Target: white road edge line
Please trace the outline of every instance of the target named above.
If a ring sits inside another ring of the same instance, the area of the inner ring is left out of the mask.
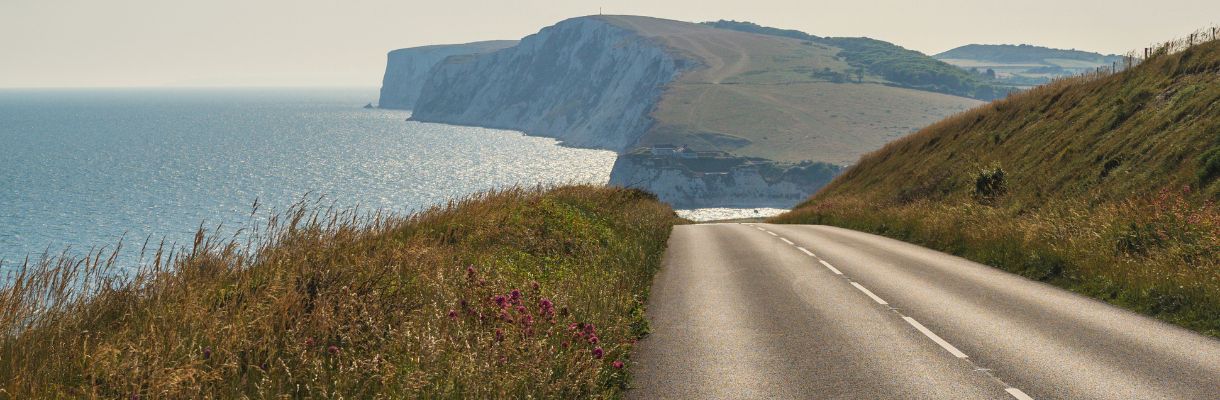
[[[795,245],[794,243],[785,238],[782,238],[781,236],[780,240],[790,245]]]
[[[827,268],[829,269],[836,274],[841,275],[842,275],[842,272],[841,272],[830,264],[823,260],[818,259],[820,260],[818,261]]]
[[[919,331],[958,358],[968,358],[968,356],[953,346],[925,327],[913,318],[904,316],[904,320],[905,320]],[[1008,391],[1011,395],[1014,392]]]
[[[851,284],[871,298],[879,304],[884,305],[888,305],[888,303],[868,290],[868,289],[856,282],[851,282]]]
[[[775,233],[770,231],[766,231],[766,233],[770,234],[770,235],[778,237],[779,236]]]
[[[810,256],[815,257],[816,257],[816,255],[808,250],[802,247],[797,247],[799,250]]]
[[[1007,388],[1004,390],[1014,397],[1020,400],[1034,400],[1033,398],[1027,395],[1019,389],[1015,388]]]

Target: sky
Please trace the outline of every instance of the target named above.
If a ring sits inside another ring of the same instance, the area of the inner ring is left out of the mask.
[[[695,22],[722,19],[746,20],[769,26],[802,30],[820,36],[867,36],[931,54],[969,43],[1032,44],[1119,54],[1220,22],[1220,0],[1111,0],[1107,1],[1023,0],[1000,2],[981,0],[853,0],[849,1],[787,0],[614,0],[447,0],[441,1],[321,0],[0,0],[0,87],[297,86],[379,87],[387,51],[397,48],[496,39],[517,39],[564,19],[599,13],[644,15]]]

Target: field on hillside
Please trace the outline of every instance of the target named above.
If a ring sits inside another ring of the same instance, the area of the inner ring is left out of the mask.
[[[0,398],[569,398],[619,397],[628,380],[624,362],[635,340],[648,330],[642,308],[675,217],[672,211],[649,194],[635,190],[582,186],[540,190],[513,189],[478,195],[410,216],[338,212],[306,203],[276,217],[252,235],[261,239],[252,246],[198,233],[194,245],[169,256],[156,249],[156,258],[168,258],[123,279],[104,255],[83,260],[47,260],[27,266],[0,295]]]
[[[847,164],[861,154],[920,127],[981,103],[967,98],[888,86],[883,78],[852,67],[838,55],[841,49],[809,41],[722,29],[696,24],[642,17],[606,16],[607,20],[660,41],[678,53],[701,61],[704,67],[688,72],[670,85],[653,114],[657,123],[641,140],[640,145],[660,143],[687,144],[699,150],[723,150],[742,156],[759,157],[788,162],[809,160]]]
[[[665,124],[654,128],[640,144],[665,143],[688,144],[696,148],[708,147],[717,148],[730,147],[735,154],[781,160],[815,160],[845,165],[852,163],[864,152],[915,131],[942,118],[973,106],[978,101],[943,94],[872,84],[807,82],[787,84],[676,84],[666,93],[653,115]],[[733,144],[732,137],[740,137],[739,142]]]
[[[1213,41],[1172,54],[1162,51],[1139,66],[1117,74],[1066,79],[1001,100],[945,120],[868,155],[822,191],[790,213],[774,218],[778,222],[830,224],[878,233],[936,248],[1058,285],[1215,336],[1220,337],[1220,207],[1216,203],[1220,198],[1220,42]]]

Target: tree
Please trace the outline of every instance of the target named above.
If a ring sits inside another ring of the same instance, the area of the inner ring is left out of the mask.
[[[992,80],[996,79],[996,73],[993,69],[989,68],[985,71],[985,75],[988,79],[992,79]]]

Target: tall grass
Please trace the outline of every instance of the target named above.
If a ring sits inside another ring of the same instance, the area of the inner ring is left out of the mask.
[[[512,189],[485,193],[409,216],[322,209],[302,204],[270,220],[248,243],[220,239],[201,230],[192,245],[173,254],[157,249],[149,264],[125,274],[113,262],[95,254],[88,258],[49,258],[26,264],[0,293],[0,398],[221,398],[615,397],[624,387],[628,374],[623,363],[634,340],[648,329],[641,308],[674,218],[672,210],[645,193],[632,190],[579,186],[540,190]]]

